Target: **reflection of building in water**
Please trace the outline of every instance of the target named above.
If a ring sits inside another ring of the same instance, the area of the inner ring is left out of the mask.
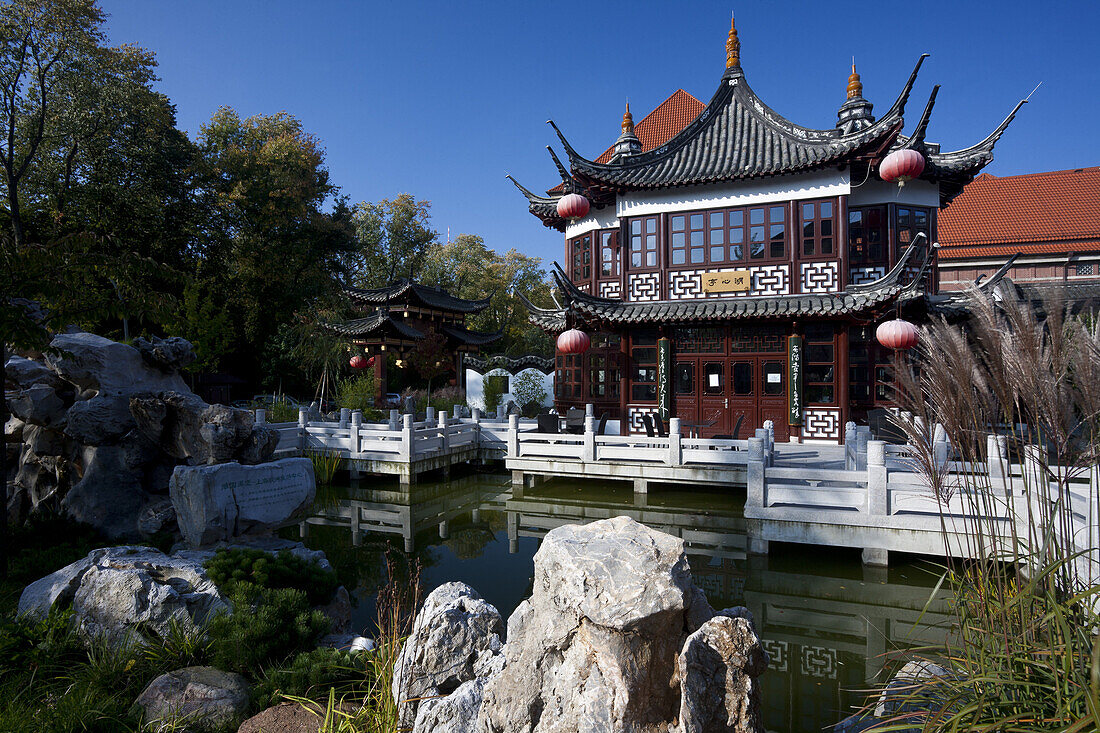
[[[338,499],[301,523],[303,534],[311,525],[349,527],[352,544],[359,545],[365,533],[372,532],[403,537],[405,552],[414,552],[417,533],[436,528],[439,538],[446,540],[450,537],[450,524],[456,517],[469,513],[475,525],[479,523],[481,509],[502,509],[503,499],[500,495],[508,486],[508,477],[475,475],[453,479],[446,482],[417,484],[406,486],[385,484],[372,480],[362,488],[352,487],[347,497]]]
[[[519,542],[522,537],[541,539],[551,528],[623,515],[683,539],[695,583],[704,590],[714,609],[745,604],[752,612],[771,661],[764,679],[766,719],[769,729],[779,731],[820,730],[837,722],[862,701],[859,693],[880,671],[884,654],[895,649],[935,641],[929,630],[914,631],[931,589],[931,579],[910,567],[862,568],[857,557],[809,555],[802,551],[747,557],[745,524],[737,495],[694,490],[639,497],[639,506],[631,489],[593,482],[578,484],[552,480],[515,498],[508,490],[510,477],[477,475],[437,484],[422,484],[402,491],[395,483],[354,490],[308,523],[351,528],[353,545],[370,533],[402,536],[407,551],[441,542],[458,557],[480,565],[482,592],[501,582],[499,565],[490,565],[486,549],[505,529],[490,519],[505,518],[510,552],[533,552],[532,544]],[[921,621],[931,626],[946,621],[946,603],[932,605]],[[506,617],[513,609],[501,606]]]

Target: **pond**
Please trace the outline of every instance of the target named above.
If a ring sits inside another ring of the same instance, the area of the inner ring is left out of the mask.
[[[869,680],[878,678],[886,653],[937,639],[929,626],[947,618],[941,602],[920,618],[937,578],[933,566],[917,560],[894,562],[889,569],[863,567],[858,551],[773,543],[769,556],[746,556],[744,490],[659,488],[638,499],[628,483],[553,480],[513,497],[508,475],[475,472],[444,482],[423,482],[403,492],[393,477],[368,477],[350,486],[322,490],[304,542],[311,547],[324,550],[354,598],[356,628],[373,627],[375,593],[387,581],[387,557],[399,566],[418,563],[425,594],[446,581],[462,581],[473,587],[506,618],[532,590],[533,558],[542,536],[553,527],[623,515],[684,539],[693,577],[715,609],[744,604],[753,614],[772,663],[761,682],[768,730],[818,732],[838,722],[858,704]],[[353,538],[349,518],[356,511],[360,519],[360,536]]]

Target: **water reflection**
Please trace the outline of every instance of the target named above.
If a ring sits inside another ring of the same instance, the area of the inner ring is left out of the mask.
[[[324,549],[356,600],[355,623],[369,628],[374,612],[373,597],[386,578],[385,557],[418,561],[426,591],[452,579],[469,583],[506,616],[531,592],[532,559],[542,537],[553,527],[623,515],[684,539],[695,582],[703,588],[715,609],[741,604],[751,609],[772,662],[763,680],[767,727],[776,731],[819,731],[837,722],[860,699],[857,691],[879,675],[885,652],[935,640],[937,634],[927,627],[915,628],[936,579],[919,564],[899,564],[887,569],[863,568],[857,551],[773,545],[769,557],[747,556],[742,493],[717,490],[659,491],[638,502],[629,485],[555,481],[513,495],[507,475],[474,474],[439,483],[423,483],[402,491],[395,481],[369,479],[330,495],[309,522],[307,545]],[[921,620],[925,625],[946,621],[944,605],[933,604]]]

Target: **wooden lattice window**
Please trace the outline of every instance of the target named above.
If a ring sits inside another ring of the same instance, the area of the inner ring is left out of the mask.
[[[556,397],[562,400],[581,399],[583,395],[583,382],[582,355],[576,354],[557,354],[556,359],[556,368],[555,389]]]
[[[629,224],[630,230],[630,246],[631,268],[638,269],[655,268],[658,264],[658,216],[647,216],[631,219]]]
[[[614,353],[606,354],[592,353],[589,357],[589,396],[599,400],[618,399],[619,393],[619,383],[620,377],[618,363],[619,355]]]
[[[620,273],[620,265],[618,241],[618,231],[604,231],[599,233],[600,243],[600,277],[618,277]]]
[[[801,224],[802,257],[831,256],[835,254],[835,203],[831,200],[803,202],[799,205]]]
[[[837,400],[836,385],[836,330],[833,324],[807,324],[804,330],[805,340],[803,374],[803,391],[804,399],[807,404],[835,404]]]
[[[571,240],[572,264],[571,279],[575,282],[584,282],[591,279],[592,253],[592,237],[591,233]]]
[[[745,327],[736,325],[731,328],[730,341],[730,353],[785,353],[786,347],[786,333],[778,327]]]
[[[676,353],[680,354],[699,353],[712,354],[725,352],[725,330],[721,328],[711,328],[695,327],[693,328],[679,328],[675,330],[673,337],[673,345]]]
[[[887,258],[885,246],[887,239],[886,212],[884,206],[850,210],[848,218],[849,260],[853,265],[886,263]]]

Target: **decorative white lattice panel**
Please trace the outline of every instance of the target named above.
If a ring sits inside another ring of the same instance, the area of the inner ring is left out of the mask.
[[[872,266],[860,267],[859,266],[850,268],[849,277],[849,283],[857,285],[872,282],[883,277],[886,271],[884,266]]]
[[[841,420],[841,411],[836,408],[809,407],[804,409],[803,414],[802,437],[810,439],[840,439],[842,427]]]
[[[599,296],[612,299],[620,299],[622,295],[621,281],[607,281],[599,283]]]
[[[788,642],[782,641],[778,641],[763,639],[761,643],[769,658],[768,670],[774,672],[783,673],[788,670],[789,654],[789,649]]]
[[[635,302],[654,301],[660,299],[660,272],[655,272],[630,274],[628,284],[629,300]]]
[[[681,270],[668,272],[669,282],[669,291],[668,300],[693,299],[699,299],[704,297],[700,276],[703,270]]]
[[[832,293],[839,292],[838,261],[820,261],[801,264],[801,288],[803,293]]]
[[[630,431],[636,433],[645,433],[645,427],[642,421],[643,415],[648,414],[652,415],[657,413],[658,409],[656,406],[651,406],[629,405],[627,409],[628,415],[628,422],[630,427]]]
[[[754,296],[785,295],[790,293],[789,265],[763,265],[749,268],[752,273],[752,290],[747,294]]]
[[[803,646],[801,656],[801,674],[820,678],[835,679],[837,674],[837,651],[828,647]]]
[[[577,285],[578,290],[582,292],[589,293],[591,292],[591,287],[590,283],[582,283]]]

